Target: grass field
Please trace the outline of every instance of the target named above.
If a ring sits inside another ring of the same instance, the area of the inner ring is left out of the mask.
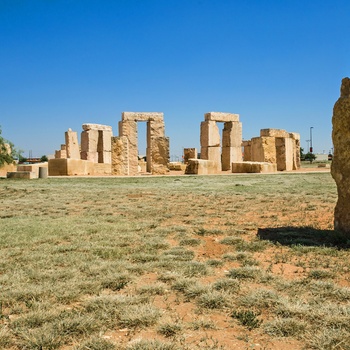
[[[349,242],[333,229],[333,212],[337,197],[335,185],[329,173],[297,174],[112,178],[58,178],[27,181],[0,179],[0,349],[33,349],[94,350],[123,349],[133,350],[213,349],[350,349],[350,277]]]

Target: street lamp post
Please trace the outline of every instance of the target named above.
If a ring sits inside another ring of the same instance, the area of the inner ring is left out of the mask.
[[[310,150],[309,148],[311,154],[312,153],[313,153],[312,137],[312,131],[313,127],[310,127]]]
[[[307,148],[306,149],[308,153],[309,150],[309,146],[310,140],[308,140],[310,139],[306,140],[307,144]]]

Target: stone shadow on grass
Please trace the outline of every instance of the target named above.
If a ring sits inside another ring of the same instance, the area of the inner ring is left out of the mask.
[[[350,238],[343,233],[333,230],[321,230],[310,227],[278,227],[276,228],[259,228],[257,235],[261,240],[266,240],[286,246],[298,245],[305,246],[319,246],[332,247],[340,249],[350,249]]]

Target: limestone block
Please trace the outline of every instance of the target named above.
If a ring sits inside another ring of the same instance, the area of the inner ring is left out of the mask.
[[[74,176],[101,175],[111,175],[111,164],[101,164],[79,159],[67,159],[50,159],[48,163],[48,172],[49,176]]]
[[[162,121],[164,117],[163,113],[159,112],[122,112],[122,121]]]
[[[280,171],[288,171],[293,170],[294,157],[295,153],[295,146],[294,148],[295,143],[293,139],[289,137],[288,138],[280,137],[276,137],[275,141],[276,147],[276,156],[277,170]]]
[[[241,162],[242,160],[242,152],[241,147],[223,147],[222,150],[222,170],[224,171],[231,170],[231,166],[233,162]]]
[[[69,130],[65,132],[65,140],[66,144],[67,158],[78,159],[80,159],[80,152],[78,139],[77,132],[75,132],[70,129]]]
[[[251,139],[251,160],[257,162],[261,162],[276,163],[276,141],[275,143],[276,138],[274,137],[257,137]]]
[[[299,140],[300,142],[300,134],[295,132],[290,132],[289,135],[289,137],[295,140]]]
[[[228,113],[218,112],[209,112],[204,115],[205,117],[205,121],[209,121],[228,122],[238,122],[239,120],[239,115],[237,114]]]
[[[246,161],[250,161],[252,160],[251,151],[251,142],[250,140],[248,141],[244,141],[242,142],[243,152],[243,160]]]
[[[197,159],[198,155],[197,149],[195,148],[184,148],[184,163],[186,164],[190,158],[193,159]]]
[[[186,164],[184,164],[180,162],[169,162],[168,164],[168,168],[169,170],[180,171],[184,171],[186,168]]]
[[[90,123],[84,123],[82,126],[83,130],[86,131],[92,130],[111,131],[112,133],[112,127],[107,125],[96,124]]]
[[[8,172],[7,174],[7,178],[12,179],[37,179],[38,177],[36,173],[35,172],[25,171],[19,171],[15,172]]]
[[[98,163],[102,163],[111,164],[111,155],[112,143],[112,139],[113,133],[112,135],[112,130],[98,130],[99,136],[97,148],[98,154]]]
[[[224,125],[222,143],[222,147],[241,147],[242,141],[242,123],[238,122],[225,122]]]
[[[60,148],[62,151],[66,151],[67,147],[66,149],[66,144],[61,144]]]
[[[48,163],[46,162],[42,162],[44,163],[28,164],[21,164],[17,165],[17,171],[20,172],[34,172],[37,178],[39,175],[39,168],[42,167],[48,167]]]
[[[300,150],[300,135],[298,134],[296,135],[299,135],[299,139],[295,138],[292,137],[294,143],[293,144],[293,154],[294,152],[293,161],[293,170],[296,170],[300,168],[301,167]]]
[[[55,153],[55,158],[58,159],[63,159],[67,158],[67,154],[66,150],[56,150]]]
[[[151,139],[151,170],[152,174],[164,174],[168,172],[169,171],[167,165],[169,162],[169,138],[165,137],[156,137]]]
[[[216,164],[216,170],[217,172],[221,171],[222,167],[221,158],[221,147],[202,147],[201,150],[201,159],[214,161],[213,162]]]
[[[286,138],[289,137],[289,133],[284,130],[280,129],[261,129],[260,132],[260,136],[263,137],[282,137]]]
[[[207,175],[214,174],[218,174],[217,165],[215,162],[209,160],[197,159],[189,159],[186,167],[185,174]]]
[[[128,145],[128,139],[125,135],[120,137],[112,137],[112,174],[115,175],[121,175],[125,176],[129,175],[129,168]]]
[[[122,121],[120,124],[120,132],[121,130],[120,136],[126,136],[128,140],[128,150],[129,170],[129,175],[137,175],[138,173],[138,147],[137,126],[137,122],[134,120],[125,120],[127,121]]]
[[[152,120],[147,123],[147,134],[148,138],[160,137],[164,137],[165,136],[164,131],[164,122],[163,120],[159,121],[154,121]]]
[[[97,148],[99,137],[99,131],[96,129],[88,129],[90,130],[86,130],[81,133],[81,159],[86,160],[97,163],[98,161],[98,157]]]
[[[112,147],[111,144],[111,139],[113,135],[112,130],[99,130],[98,132],[99,134],[97,150],[99,152],[111,152]]]
[[[277,170],[277,164],[273,163],[259,162],[235,162],[237,163],[232,163],[232,173],[265,173],[276,172]]]
[[[92,167],[91,171],[92,171],[91,175],[98,176],[103,175],[101,176],[107,175],[111,175],[112,173],[112,167],[111,163],[92,163]]]
[[[350,79],[345,77],[342,81],[340,98],[335,103],[333,110],[332,125],[333,123],[332,137],[334,148],[334,153],[331,168],[331,173],[337,185],[338,199],[335,209],[334,216],[334,228],[345,233],[350,237],[350,149],[349,145],[350,135]]]
[[[201,147],[209,147],[220,146],[220,136],[219,129],[215,121],[203,121],[205,122],[201,122],[201,126],[200,141]]]

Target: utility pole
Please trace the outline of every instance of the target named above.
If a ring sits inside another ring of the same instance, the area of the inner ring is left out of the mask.
[[[312,131],[313,127],[310,127],[310,153],[313,153],[312,136]]]

